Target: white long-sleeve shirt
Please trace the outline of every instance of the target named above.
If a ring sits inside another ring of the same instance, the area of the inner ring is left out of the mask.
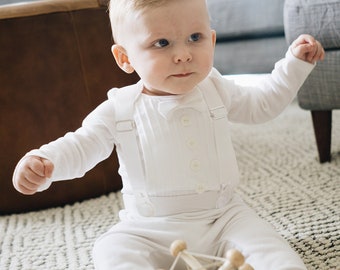
[[[148,184],[147,190],[150,195],[164,196],[216,190],[220,188],[217,148],[208,109],[199,89],[200,84],[190,92],[184,95],[164,96],[152,96],[140,93],[135,103],[134,120],[136,124],[145,173]],[[233,122],[251,124],[264,122],[274,118],[290,103],[314,66],[296,58],[288,51],[285,58],[276,63],[273,73],[255,87],[241,87],[221,75],[214,68],[205,80],[209,80],[214,84],[216,89],[203,89],[203,91],[217,91],[220,96],[227,111],[228,121]],[[49,159],[54,165],[54,171],[50,182],[81,177],[98,163],[109,156],[117,143],[114,101],[116,88],[109,92],[109,98],[88,115],[79,129],[74,132],[68,133],[63,137],[27,154],[36,155]],[[120,171],[123,181],[123,193],[132,194],[132,187],[125,169],[125,157],[118,151],[120,166]],[[225,183],[233,188],[239,183],[236,175],[233,179],[224,179]],[[231,144],[223,150],[234,155]],[[140,82],[134,85],[142,91],[144,83]],[[226,168],[236,164],[225,164]],[[234,171],[238,168],[229,168]]]

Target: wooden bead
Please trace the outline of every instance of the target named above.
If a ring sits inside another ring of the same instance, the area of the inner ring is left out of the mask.
[[[184,261],[187,265],[193,269],[204,269],[198,260],[193,256],[186,251],[187,246],[184,240],[176,240],[171,244],[170,249],[171,254],[175,257],[180,256]]]
[[[178,254],[180,252],[188,248],[187,247],[187,246],[185,241],[181,240],[176,240],[173,242],[172,243],[170,247],[170,252],[172,255],[172,256],[176,257]]]
[[[228,250],[226,254],[226,258],[230,261],[231,264],[237,268],[244,264],[245,260],[244,255],[243,257],[242,253],[235,249],[230,249],[232,250]]]

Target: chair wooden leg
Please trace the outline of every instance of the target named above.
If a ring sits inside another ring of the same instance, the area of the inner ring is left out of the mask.
[[[330,162],[331,158],[331,140],[332,118],[332,112],[331,110],[329,111],[313,111],[311,112],[312,116],[315,136],[319,155],[319,159],[320,163],[329,162]]]

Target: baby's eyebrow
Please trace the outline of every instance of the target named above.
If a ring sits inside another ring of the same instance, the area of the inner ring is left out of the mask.
[[[149,42],[156,41],[162,39],[168,39],[164,33],[156,32],[158,33],[151,33],[147,35],[144,39],[145,42]]]

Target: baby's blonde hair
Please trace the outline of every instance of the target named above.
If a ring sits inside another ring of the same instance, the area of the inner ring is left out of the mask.
[[[112,32],[115,42],[119,42],[119,28],[122,23],[124,23],[124,20],[127,15],[133,12],[139,11],[143,11],[149,8],[153,8],[158,7],[172,0],[111,0],[109,4],[109,13],[111,24]]]

